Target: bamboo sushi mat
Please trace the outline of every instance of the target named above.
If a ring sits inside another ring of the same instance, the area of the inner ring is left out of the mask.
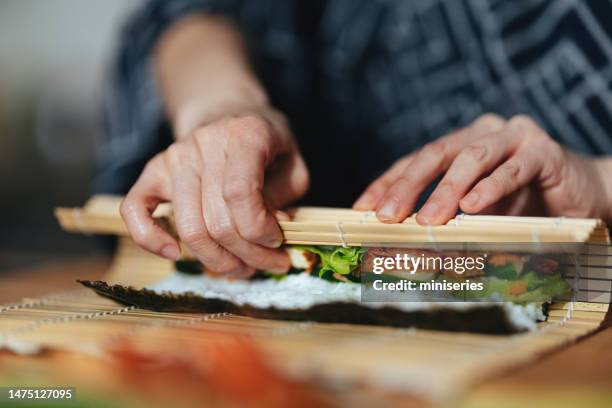
[[[0,328],[5,346],[26,351],[29,344],[95,354],[99,354],[115,340],[126,338],[143,349],[160,353],[171,343],[198,345],[207,342],[207,334],[234,334],[248,336],[263,348],[272,363],[286,372],[319,379],[328,384],[365,384],[388,391],[410,393],[429,399],[442,399],[454,397],[480,381],[502,371],[533,360],[539,356],[571,342],[597,329],[606,314],[602,309],[591,309],[588,304],[576,305],[569,318],[565,305],[556,305],[547,321],[535,332],[510,336],[499,336],[334,324],[299,323],[263,320],[224,314],[178,314],[153,312],[129,306],[120,306],[83,289],[54,295],[0,308]]]
[[[226,314],[187,314],[153,312],[129,306],[122,306],[82,288],[41,298],[26,299],[21,303],[0,307],[0,338],[4,346],[28,352],[28,345],[56,348],[99,355],[115,341],[126,338],[143,350],[162,354],[169,344],[191,344],[195,346],[205,344],[212,334],[233,334],[249,337],[263,350],[272,364],[291,375],[316,379],[328,384],[345,387],[365,385],[392,392],[404,392],[434,401],[442,401],[456,397],[480,381],[503,371],[534,360],[540,356],[572,342],[596,330],[606,315],[607,305],[577,302],[553,305],[549,319],[534,332],[508,336],[501,336],[354,325],[274,321],[249,318]],[[142,251],[127,239],[123,239],[119,252],[109,275],[109,281],[140,286],[168,275],[172,265]]]
[[[326,324],[264,320],[225,314],[185,314],[153,312],[130,306],[123,306],[83,289],[26,300],[19,304],[0,306],[0,345],[28,352],[28,345],[58,348],[95,354],[105,353],[106,347],[119,339],[126,338],[143,350],[163,354],[169,343],[205,344],[213,334],[234,334],[250,338],[260,346],[274,365],[292,375],[320,380],[326,384],[345,387],[365,385],[392,392],[406,392],[434,401],[443,401],[457,396],[479,382],[496,374],[536,359],[597,330],[606,315],[610,294],[609,285],[596,292],[603,303],[572,302],[552,304],[547,322],[541,323],[537,331],[509,336],[502,336],[340,324]],[[385,242],[582,242],[606,244],[611,241],[602,221],[585,219],[473,216],[462,215],[439,227],[420,227],[412,217],[401,224],[389,225],[378,222],[372,213],[310,207],[297,209],[291,215],[293,220],[280,222],[287,243],[305,243],[343,245],[362,245]],[[99,196],[93,198],[82,208],[60,208],[55,212],[62,226],[69,231],[128,235],[118,212],[120,197]],[[121,244],[106,281],[142,287],[167,276],[173,269],[172,263],[144,253],[127,238],[121,238]],[[169,206],[161,205],[154,215],[163,226],[172,229],[172,212]],[[610,248],[601,244],[604,252],[593,255],[602,268],[609,268]],[[586,281],[589,290],[598,282]]]

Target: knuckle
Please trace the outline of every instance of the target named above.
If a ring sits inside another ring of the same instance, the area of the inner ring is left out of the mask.
[[[447,180],[440,183],[436,189],[436,194],[439,198],[440,196],[445,197],[449,195],[453,195],[454,196],[458,190],[457,187],[454,182],[450,181]]]
[[[133,213],[136,211],[136,204],[131,201],[128,197],[121,202],[119,210],[121,217],[125,220],[128,228],[129,233],[133,241],[138,245],[142,247],[146,247],[149,242],[149,234],[148,230],[136,227],[131,227],[127,220],[131,218]]]
[[[190,140],[194,149],[189,149],[194,151],[198,150],[204,153],[210,145],[216,141],[217,142],[225,136],[224,132],[220,131],[220,125],[215,123],[200,128],[193,132],[193,136]]]
[[[197,231],[193,229],[188,228],[188,229],[183,228],[179,233],[179,235],[182,239],[185,242],[190,245],[194,246],[202,242],[203,240],[202,234]]]
[[[190,154],[189,149],[187,149],[180,143],[172,143],[166,150],[166,155],[168,164],[172,166],[180,165],[186,163],[190,158]]]
[[[420,153],[422,159],[429,162],[434,163],[440,163],[440,167],[443,167],[447,160],[448,159],[448,155],[446,147],[444,143],[435,142],[424,145]]]
[[[144,247],[148,244],[149,240],[148,239],[148,235],[145,231],[138,229],[133,229],[130,233],[133,241],[139,246]]]
[[[499,194],[500,193],[504,193],[502,192],[506,191],[506,186],[504,182],[501,178],[499,174],[493,174],[487,179],[488,181],[488,188]]]
[[[539,127],[535,121],[530,117],[526,115],[522,115],[517,115],[511,118],[507,125],[511,126],[511,127],[521,131],[532,131],[535,129],[539,129]]]
[[[479,162],[483,160],[487,156],[488,150],[486,145],[482,143],[472,143],[465,147],[462,153],[463,156],[473,161]]]
[[[561,150],[560,146],[544,131],[539,128],[534,129],[523,134],[523,144],[529,148],[547,155],[554,159]]]
[[[405,191],[415,184],[415,179],[408,174],[402,173],[395,182],[391,185],[387,187],[390,194],[397,194]]]
[[[445,155],[446,151],[445,145],[443,143],[435,142],[434,142],[426,144],[421,151],[424,156],[431,157],[442,157]]]
[[[241,236],[248,241],[256,242],[264,239],[266,235],[265,230],[265,226],[263,222],[259,221],[250,222],[245,224],[243,228],[241,228],[240,233]]]
[[[248,149],[251,155],[263,158],[266,162],[274,156],[275,144],[272,135],[268,132],[259,133],[255,132],[245,132],[238,135],[236,142],[241,144],[242,149]]]
[[[371,184],[367,187],[366,192],[368,194],[374,194],[374,195],[383,193],[384,192],[390,187],[390,185],[389,181],[380,179]]]
[[[520,170],[519,166],[515,163],[507,162],[500,166],[500,170],[504,175],[504,177],[507,177],[507,182],[511,182],[517,178],[519,174]]]
[[[242,135],[264,135],[270,132],[270,126],[267,120],[260,116],[255,114],[248,114],[240,116],[231,119],[228,123],[228,127],[233,131],[238,133]]]
[[[231,223],[221,221],[217,221],[210,224],[208,228],[210,236],[216,241],[220,243],[226,243],[230,242],[233,236],[233,229]]]
[[[161,157],[160,153],[148,161],[144,167],[143,172],[143,173],[147,173],[153,171],[157,166],[161,158]]]
[[[180,148],[178,143],[173,143],[166,149],[166,153],[168,157],[172,159],[182,154],[181,148]]]
[[[202,228],[198,228],[195,223],[189,222],[177,222],[176,226],[179,237],[186,243],[191,246],[195,247],[200,246],[206,242],[206,234]]]
[[[420,157],[423,161],[427,162],[435,167],[435,169],[439,172],[446,168],[449,163],[450,159],[448,152],[447,145],[442,141],[438,141],[429,143],[422,148],[420,152]]]
[[[251,181],[241,178],[236,177],[230,180],[224,184],[222,194],[224,199],[228,202],[242,202],[258,192],[258,186],[256,182]]]
[[[491,113],[487,113],[482,115],[473,123],[477,126],[492,130],[501,128],[505,124],[505,119],[497,114]]]
[[[565,152],[561,146],[557,143],[551,143],[547,148],[547,154],[548,158],[545,162],[542,169],[544,174],[543,175],[545,179],[553,180],[553,184],[558,184],[563,176],[563,169],[566,158]]]

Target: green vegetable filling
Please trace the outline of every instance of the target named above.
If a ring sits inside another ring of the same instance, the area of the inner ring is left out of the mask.
[[[484,291],[466,291],[455,294],[459,297],[471,299],[482,298],[498,299],[518,303],[543,302],[569,294],[571,288],[556,269],[557,263],[535,255],[523,268],[510,261],[503,265],[486,264],[484,276],[467,279],[484,282]],[[320,259],[320,264],[316,266],[314,271],[321,278],[332,281],[338,281],[334,274],[341,275],[354,282],[360,282],[360,263],[367,249],[358,247],[348,247],[297,245],[296,249],[306,251],[318,255]],[[540,271],[536,266],[548,261],[548,262],[556,265],[552,270]],[[395,280],[393,275],[376,275],[375,279],[388,278],[383,280],[391,281]],[[452,279],[439,274],[437,279]],[[366,273],[365,280],[370,279]]]
[[[365,248],[357,247],[350,247],[320,246],[314,246],[298,245],[293,248],[313,253],[319,256],[320,260],[320,264],[317,268],[319,277],[324,278],[335,273],[340,275],[347,276],[358,270],[360,265],[361,259],[366,250]]]

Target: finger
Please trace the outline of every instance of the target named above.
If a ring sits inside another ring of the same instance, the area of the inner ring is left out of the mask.
[[[187,245],[195,256],[209,269],[222,274],[234,274],[242,272],[246,267],[240,260],[213,241],[208,232],[203,218],[201,188],[199,172],[199,159],[195,153],[187,149],[170,149],[167,159],[174,188],[172,201],[177,232],[182,241]]]
[[[418,198],[423,191],[437,176],[447,168],[448,157],[445,142],[441,141],[426,145],[405,168],[399,176],[388,188],[376,209],[378,218],[384,222],[399,222],[403,220],[410,214],[414,207]]]
[[[243,261],[249,267],[241,272],[241,276],[248,276],[254,273],[256,269],[279,273],[285,273],[289,268],[290,262],[286,253],[279,249],[271,249],[248,241],[240,234],[230,211],[223,198],[222,173],[226,167],[224,162],[225,156],[223,151],[209,149],[206,163],[204,165],[202,181],[204,221],[212,238],[220,245]]]
[[[309,188],[309,175],[307,167],[302,157],[297,151],[282,158],[274,168],[271,168],[266,174],[266,178],[262,194],[266,203],[268,208],[273,209],[283,208],[303,196]]]
[[[476,213],[496,203],[503,198],[525,186],[535,178],[537,177],[542,167],[543,160],[531,149],[522,149],[491,173],[491,175],[481,180],[460,202],[460,206],[463,211],[467,213]]]
[[[280,274],[286,273],[290,266],[290,261],[286,253],[280,249],[273,249],[249,242],[241,236],[233,222],[228,208],[224,207],[222,197],[220,195],[211,195],[209,190],[206,194],[205,209],[206,216],[205,221],[212,237],[219,244],[243,261],[248,267],[236,274],[243,277],[247,277],[259,270]]]
[[[271,248],[275,248],[281,245],[283,237],[276,218],[271,214],[263,199],[263,190],[265,170],[275,157],[274,142],[268,132],[250,133],[245,133],[238,135],[234,134],[229,137],[227,151],[232,153],[227,155],[222,176],[222,197],[225,202],[240,236],[250,242],[262,245]]]
[[[176,239],[154,222],[152,214],[159,203],[170,199],[168,179],[159,168],[164,165],[159,156],[151,160],[137,181],[127,194],[120,207],[120,213],[133,240],[141,247],[153,253],[168,259],[175,260],[180,256],[180,247]]]
[[[475,183],[479,179],[493,170],[500,162],[513,153],[518,146],[520,139],[516,133],[507,129],[503,129],[499,132],[483,136],[478,140],[470,144],[459,153],[436,188],[418,213],[416,218],[419,223],[425,225],[439,225],[445,223],[455,215],[459,205],[459,201]]]
[[[484,115],[468,127],[463,128],[427,145],[419,151],[414,160],[410,162],[399,177],[390,187],[377,207],[377,217],[384,222],[401,222],[412,212],[419,197],[427,186],[437,177],[448,169],[451,162],[465,145],[471,141],[484,135],[501,129],[506,121],[495,115]]]
[[[414,158],[416,154],[412,154],[398,160],[381,176],[372,182],[355,202],[353,206],[354,209],[363,211],[372,210],[376,208],[392,183],[395,182],[409,164]]]
[[[501,215],[516,216],[521,215],[526,216],[542,214],[544,210],[538,200],[534,200],[534,197],[537,197],[537,193],[534,189],[531,184],[525,186],[514,192],[509,194],[493,204],[484,208],[478,212],[478,214],[489,215]]]

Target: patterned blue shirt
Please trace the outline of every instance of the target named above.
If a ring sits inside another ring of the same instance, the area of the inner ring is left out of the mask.
[[[107,105],[107,135],[100,149],[101,166],[96,188],[101,192],[126,193],[148,159],[172,142],[172,134],[162,110],[151,67],[151,51],[161,34],[174,22],[191,13],[202,12],[222,14],[234,20],[245,36],[254,68],[276,108],[287,115],[311,171],[312,189],[306,202],[327,205],[349,206],[366,185],[400,157],[489,111],[508,117],[522,112],[535,118],[555,139],[572,150],[594,155],[612,154],[612,2],[605,0],[279,0],[152,0],[139,10],[126,25],[109,89]]]

